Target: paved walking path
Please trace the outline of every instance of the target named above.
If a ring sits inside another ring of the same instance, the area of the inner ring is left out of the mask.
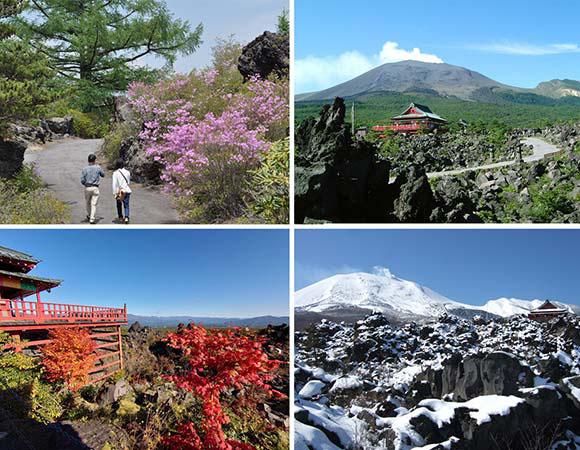
[[[67,139],[51,143],[39,149],[28,149],[25,154],[25,162],[34,163],[37,172],[49,189],[55,193],[56,197],[71,207],[71,224],[77,224],[86,223],[86,210],[84,196],[84,189],[80,182],[81,171],[87,164],[87,156],[92,153],[97,153],[102,143],[101,139],[86,140],[82,139]],[[131,224],[167,224],[179,222],[178,215],[172,205],[169,197],[157,189],[145,187],[136,183],[132,183],[131,208]],[[111,173],[104,168],[104,162],[97,160],[105,170],[106,176],[101,182],[99,202],[97,210],[97,223],[108,225],[115,223],[117,215],[115,202],[112,191]]]
[[[555,145],[546,142],[538,138],[528,138],[524,139],[524,144],[533,146],[533,155],[523,158],[524,162],[528,163],[540,160],[549,155],[556,153],[560,151]],[[487,169],[492,169],[512,165],[518,162],[517,160],[512,160],[508,161],[504,161],[496,163],[448,171],[427,173],[428,178],[433,178],[452,175],[457,175],[469,171]]]

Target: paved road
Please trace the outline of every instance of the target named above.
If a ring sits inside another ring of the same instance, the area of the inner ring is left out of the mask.
[[[25,161],[35,164],[36,170],[47,186],[62,201],[71,207],[71,224],[77,224],[86,223],[86,211],[84,197],[84,189],[80,183],[81,170],[87,165],[87,158],[90,153],[97,153],[103,140],[67,139],[51,143],[39,149],[28,149],[25,154]],[[178,216],[170,201],[169,197],[155,189],[145,187],[136,183],[132,183],[131,208],[131,224],[162,224],[179,223]],[[97,211],[97,224],[112,225],[117,216],[115,202],[112,192],[111,173],[105,169],[106,175],[100,186],[100,196]]]
[[[546,156],[561,151],[556,146],[548,143],[538,138],[528,138],[524,139],[524,144],[533,146],[533,155],[523,158],[524,162],[528,163],[540,160]],[[455,175],[469,171],[485,169],[492,169],[511,165],[517,163],[517,160],[513,160],[509,161],[505,161],[496,163],[461,169],[438,172],[427,173],[429,178],[434,178],[444,176]]]

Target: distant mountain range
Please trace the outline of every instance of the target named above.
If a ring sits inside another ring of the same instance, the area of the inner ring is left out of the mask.
[[[310,322],[317,318],[326,317],[336,320],[355,320],[373,311],[380,311],[395,323],[416,320],[432,319],[444,313],[464,318],[471,318],[478,314],[490,317],[507,317],[518,314],[524,314],[544,303],[540,300],[524,300],[504,298],[492,300],[481,306],[469,305],[452,300],[426,287],[414,282],[401,279],[384,270],[381,274],[357,273],[335,275],[306,287],[295,293],[295,309],[298,320]],[[556,305],[580,315],[580,307],[550,300]]]
[[[528,89],[505,85],[474,71],[461,67],[448,64],[427,63],[416,61],[404,61],[395,63],[388,63],[373,69],[349,81],[321,91],[296,95],[296,102],[328,100],[336,97],[353,98],[371,93],[390,92],[424,94],[476,102],[533,104],[546,105],[559,104],[563,98],[568,102],[577,100],[580,106],[580,82],[572,80],[554,80],[541,83],[534,89]]]
[[[181,323],[188,324],[192,322],[206,326],[217,326],[221,327],[228,326],[255,327],[264,327],[270,324],[274,325],[289,324],[289,318],[284,316],[263,316],[251,318],[219,318],[205,317],[183,316],[161,317],[163,316],[144,316],[128,314],[128,322],[130,326],[133,322],[138,322],[143,326],[168,327],[174,327]]]

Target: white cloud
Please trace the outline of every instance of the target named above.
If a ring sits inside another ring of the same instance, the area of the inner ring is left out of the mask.
[[[384,44],[379,56],[380,61],[382,64],[408,60],[413,60],[431,63],[443,63],[442,59],[435,55],[422,53],[419,48],[413,48],[412,51],[407,51],[399,48],[399,43],[389,41]]]
[[[419,48],[414,48],[410,51],[400,48],[397,42],[387,41],[378,54],[368,56],[356,51],[349,51],[336,56],[328,56],[324,57],[310,56],[295,61],[294,70],[295,87],[296,93],[318,90],[328,88],[356,77],[382,64],[410,60],[414,60],[435,63],[443,63],[442,59],[435,55],[423,53]]]
[[[500,43],[496,43],[470,46],[471,49],[490,52],[503,54],[532,56],[556,54],[571,53],[576,53],[580,52],[580,48],[577,44],[565,43],[558,44],[536,45],[527,43],[509,42],[504,42]]]

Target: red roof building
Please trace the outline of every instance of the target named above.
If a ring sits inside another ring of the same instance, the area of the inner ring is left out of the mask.
[[[528,318],[536,321],[543,322],[548,321],[554,318],[568,314],[568,310],[560,308],[556,306],[552,303],[547,300],[537,308],[530,311]]]
[[[97,342],[97,360],[91,372],[91,380],[95,382],[108,377],[122,369],[123,363],[120,326],[127,324],[127,315],[126,308],[114,308],[43,302],[41,298],[41,293],[60,286],[63,281],[29,275],[29,273],[40,261],[28,254],[0,246],[0,331],[10,333],[14,342],[9,346],[17,351],[23,351],[29,348],[37,348],[48,343],[48,335],[51,330],[60,327],[81,327],[90,329],[92,338]]]
[[[428,106],[413,103],[400,114],[391,118],[391,125],[385,126],[375,126],[372,130],[379,132],[383,132],[390,129],[396,133],[413,134],[421,130],[434,131],[447,124],[447,120],[432,112]]]

